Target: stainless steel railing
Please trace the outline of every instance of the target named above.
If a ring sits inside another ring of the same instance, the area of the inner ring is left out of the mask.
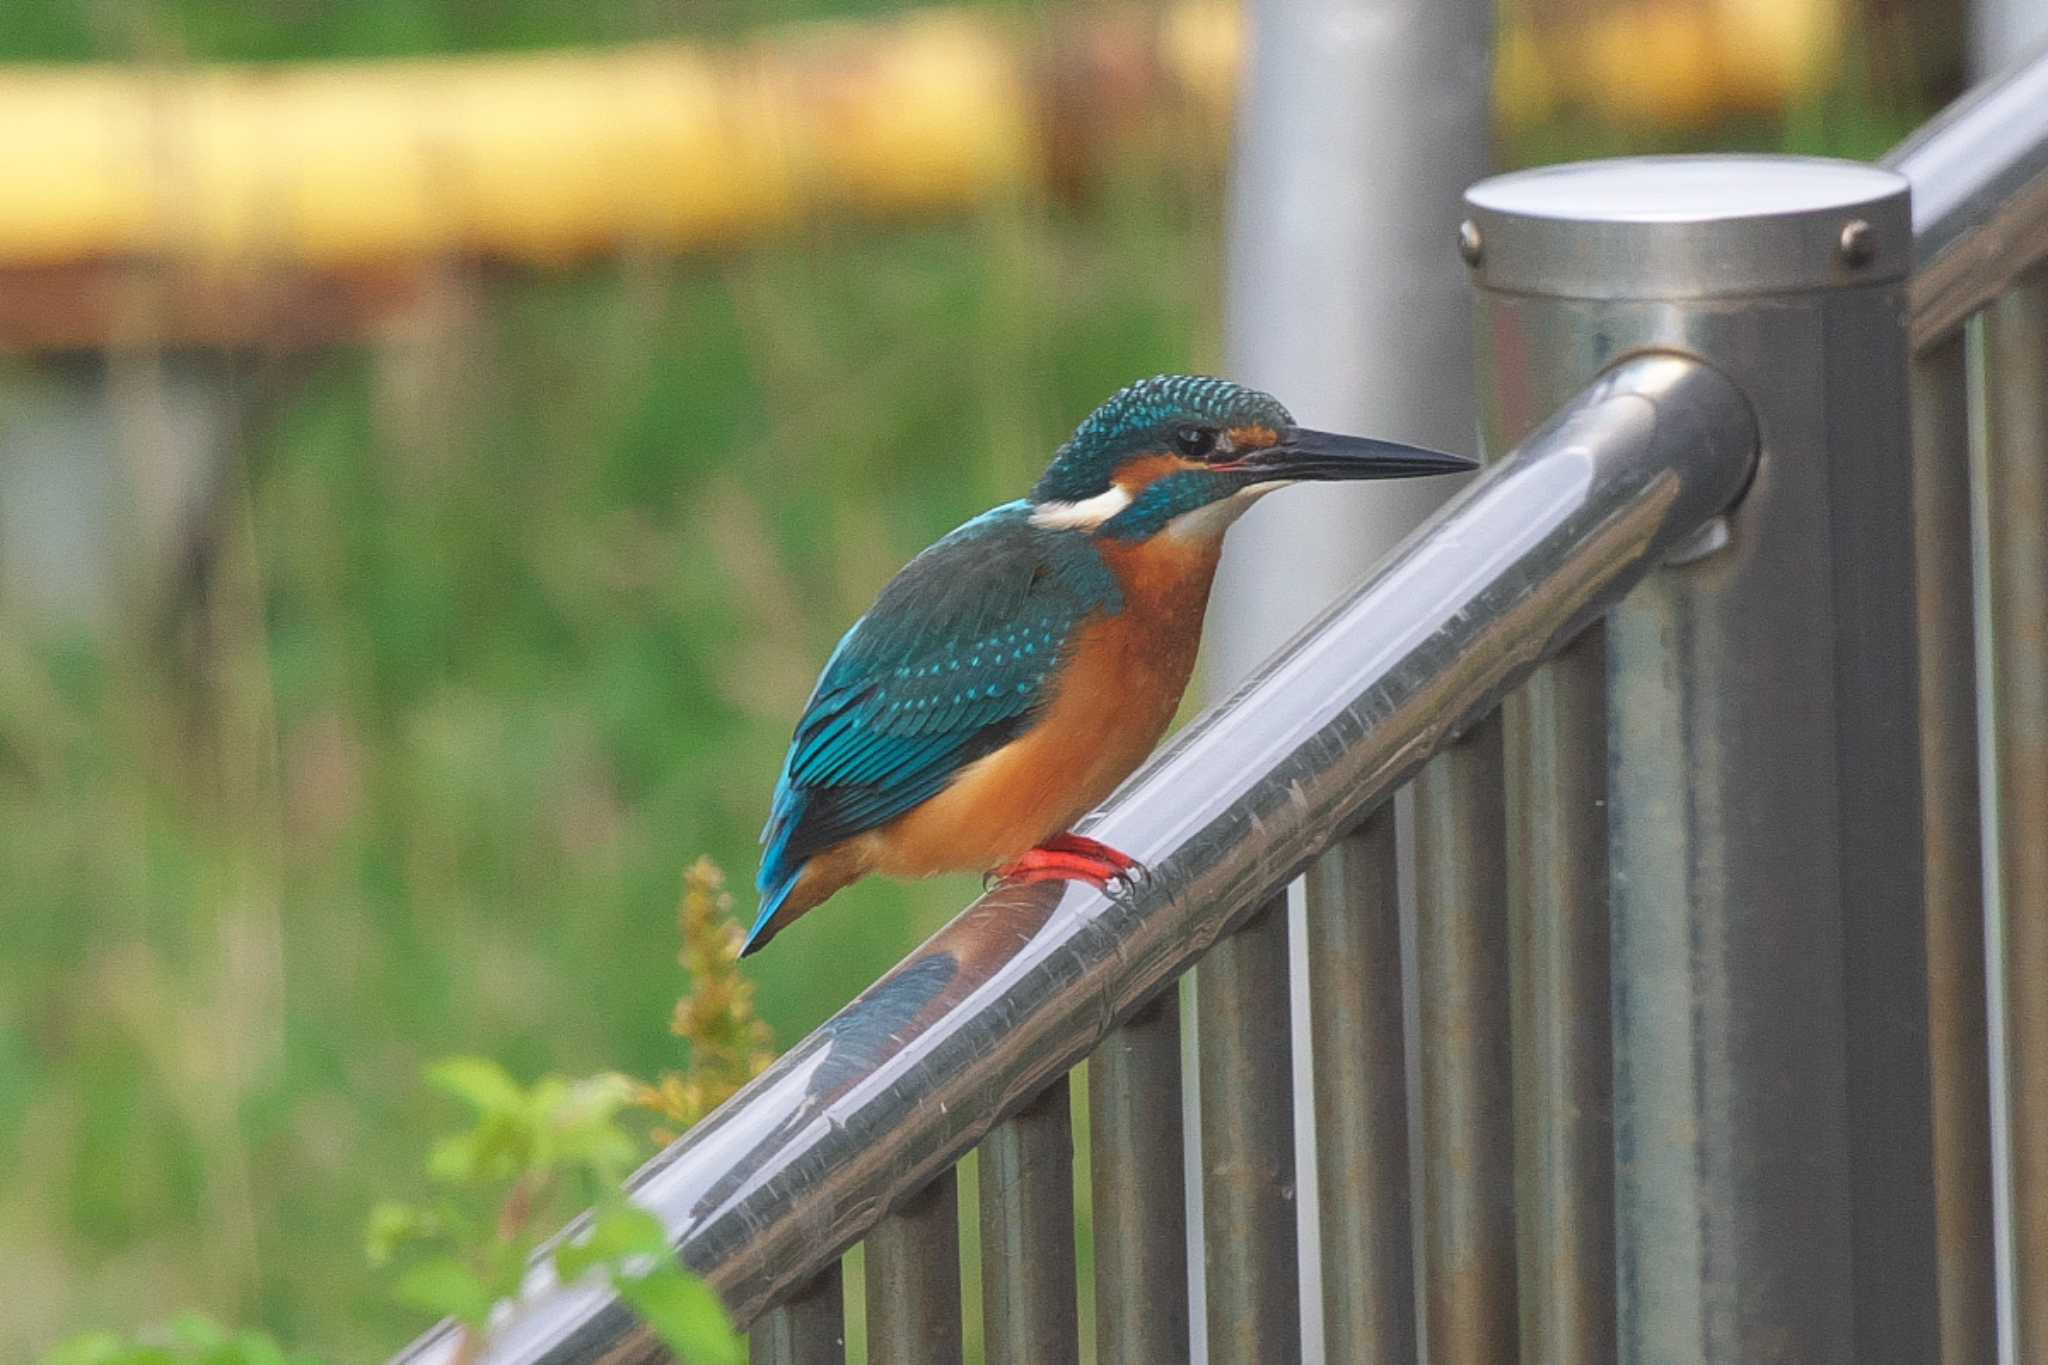
[[[1993,1039],[1991,1156],[1995,1207],[2003,1212],[1998,1276],[2011,1361],[2048,1357],[2048,838],[2048,551],[2048,337],[2048,269],[2036,265],[2017,287],[1987,308],[1970,341],[1981,387],[1982,439],[1973,452],[1977,474],[1978,640],[1981,783],[1985,796],[1985,907],[1993,949],[1991,1026]]]
[[[1003,1279],[1071,1243],[1071,1223],[1041,1214],[1072,1197],[1064,1162],[1033,1166],[1031,1130],[1044,1123],[1041,1094],[1256,910],[1467,724],[1481,719],[1532,664],[1611,605],[1667,553],[1732,500],[1747,475],[1755,443],[1747,407],[1731,385],[1707,366],[1669,355],[1624,361],[1516,456],[1475,482],[1381,571],[1146,768],[1088,828],[1144,861],[1151,875],[1128,895],[1046,885],[992,891],[639,1175],[634,1195],[672,1230],[680,1256],[747,1322],[797,1293],[853,1242],[919,1194],[994,1128],[1004,1182],[1034,1186],[1011,1200],[1031,1230],[984,1243],[984,1263]],[[607,1360],[630,1327],[601,1291],[536,1285],[535,1302],[498,1333],[491,1360]],[[1139,1041],[1130,1115],[1142,1125],[1177,1104],[1177,1055]],[[1264,1145],[1255,1134],[1218,1135],[1205,1159],[1251,1204],[1277,1198],[1272,1165],[1238,1166],[1234,1152]],[[1287,1078],[1266,1049],[1285,1036],[1283,1008],[1279,1029],[1246,1022],[1240,1060],[1213,1065],[1216,1100],[1260,1070]],[[1033,1342],[1071,1335],[1072,1307],[1005,1284],[1001,1308],[1029,1316]],[[1163,1220],[1132,1240],[1169,1259],[1178,1229]],[[1246,1115],[1245,1128],[1285,1122],[1285,1106]],[[417,1361],[446,1357],[446,1334],[415,1348]],[[1113,1133],[1117,1110],[1106,1107],[1096,1122]],[[1272,978],[1244,984],[1270,997]]]
[[[2041,858],[2048,751],[2041,741],[2048,687],[2048,564],[2039,519],[2048,509],[2048,186],[2048,53],[1956,103],[1885,159],[1913,183],[1918,268],[1913,284],[1913,502],[1926,884],[1926,930],[1942,1362],[2036,1360],[2048,1351],[2048,1119],[2038,1108],[2048,1088],[2048,866]]]
[[[2048,258],[2048,52],[1964,96],[1885,158],[1885,164],[1912,181],[1914,196],[1914,234],[1918,259],[1911,291],[1911,331],[1916,350],[1923,351],[2012,288],[2031,267]]]
[[[1288,1360],[1300,1349],[1283,888],[1305,870],[1327,1358],[1490,1360],[1930,1359],[1980,1361],[1997,1337],[1992,1186],[2001,1188],[2007,1340],[2037,1353],[2048,1310],[2048,1126],[2032,1115],[2048,1077],[2048,844],[2022,837],[2048,784],[2048,570],[2037,529],[2048,516],[2048,283],[2028,282],[1957,342],[1953,324],[2020,275],[1987,241],[2045,255],[2043,61],[1945,115],[1892,159],[1923,200],[1909,230],[1901,180],[1772,162],[1597,169],[1575,184],[1523,176],[1474,190],[1487,446],[1503,456],[1361,585],[1135,777],[1088,827],[1152,869],[1130,893],[1041,886],[989,893],[635,1178],[634,1197],[663,1220],[679,1253],[754,1330],[757,1361],[843,1360],[839,1255],[865,1237],[871,1361],[958,1360],[961,1310],[954,1163],[979,1144],[984,1325],[991,1360],[1078,1357],[1068,1070],[1089,1057],[1098,1360],[1183,1359],[1189,1340],[1176,979],[1196,964],[1209,1360]],[[658,1359],[620,1304],[539,1272],[487,1358],[519,1363]],[[1422,1204],[1411,1213],[1403,998],[1390,794],[1415,776]],[[1696,193],[1692,216],[1630,207],[1634,173],[1668,174],[1658,205]],[[1987,891],[2006,951],[1988,977],[1969,949]],[[1991,1121],[1990,1039],[2007,1044],[2009,1127]],[[1969,440],[1961,384],[1974,354],[1986,440]],[[446,1330],[413,1346],[408,1361],[452,1359]],[[1980,784],[1991,877],[1975,880]],[[1907,240],[1922,253],[1906,331]]]

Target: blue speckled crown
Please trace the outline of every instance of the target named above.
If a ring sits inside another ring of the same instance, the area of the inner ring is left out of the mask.
[[[1116,467],[1124,460],[1143,451],[1166,449],[1174,428],[1187,423],[1281,428],[1292,425],[1292,415],[1271,395],[1222,379],[1208,376],[1162,375],[1128,385],[1096,409],[1056,453],[1051,465],[1031,496],[1033,501],[1073,501],[1093,496],[1106,488]]]

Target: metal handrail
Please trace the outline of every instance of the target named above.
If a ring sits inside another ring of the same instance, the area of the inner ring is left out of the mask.
[[[2003,75],[1968,92],[1883,158],[1883,164],[1911,181],[1917,266],[1910,288],[1912,312],[1910,332],[1915,351],[1926,351],[2007,290],[2033,266],[2048,259],[2048,48]]]
[[[1748,475],[1758,441],[1746,400],[1715,370],[1683,356],[1645,355],[1623,360],[1436,515],[1372,576],[1137,775],[1087,828],[1140,858],[1150,873],[1126,894],[1052,885],[997,889],[980,900],[635,1177],[631,1197],[662,1219],[684,1264],[710,1282],[744,1323],[818,1273],[888,1212],[969,1151],[996,1124],[1078,1063],[1115,1025],[1179,975],[1522,678],[1735,499]],[[635,1324],[604,1287],[561,1286],[536,1269],[524,1301],[492,1337],[491,1362],[563,1362],[632,1357]],[[420,1363],[453,1359],[454,1334],[446,1328],[420,1341],[405,1358]]]
[[[2000,904],[2009,890],[1998,832],[2014,814],[2029,832],[2039,824],[1998,788],[2039,789],[2033,773],[1999,771],[2023,726],[2009,709],[2015,684],[2026,678],[2030,631],[2011,627],[2041,579],[2036,527],[2021,509],[2039,463],[2039,363],[2028,369],[2027,299],[2007,294],[2048,263],[2048,49],[1962,98],[1891,152],[1884,163],[1911,181],[1917,270],[1910,283],[1914,438],[1913,483],[1921,701],[1920,724],[1927,862],[1926,925],[1942,1361],[1994,1359],[2001,1336],[2023,1358],[2048,1298],[2014,1275],[2016,1260],[2037,1265],[2044,1243],[1998,1227],[2022,1201],[2015,1161],[1998,1150],[2026,1128],[2013,1100],[2039,1091],[2043,1068],[2009,1026],[2036,990],[2026,955],[2002,942],[2006,922],[2026,923],[2026,909]],[[1983,431],[1972,437],[1972,369],[1983,377]],[[1961,325],[1986,308],[1989,324],[1967,346]],[[2006,516],[1977,518],[1971,504],[2006,508]]]

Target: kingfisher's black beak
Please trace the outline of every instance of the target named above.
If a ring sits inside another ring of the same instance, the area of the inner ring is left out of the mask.
[[[1478,462],[1467,457],[1393,442],[1294,427],[1284,430],[1278,443],[1249,453],[1235,466],[1271,480],[1316,480],[1327,481],[1405,478],[1469,472],[1478,468]]]

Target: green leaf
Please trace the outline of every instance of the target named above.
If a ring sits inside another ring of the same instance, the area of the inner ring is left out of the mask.
[[[561,1245],[554,1254],[557,1272],[564,1281],[573,1281],[597,1266],[615,1266],[628,1258],[645,1255],[664,1257],[671,1254],[660,1221],[643,1209],[623,1203],[599,1211],[587,1233],[575,1241]]]
[[[438,1088],[468,1103],[482,1116],[509,1113],[524,1114],[527,1106],[527,1094],[499,1063],[488,1059],[473,1057],[452,1057],[433,1064],[425,1072],[426,1079]]]
[[[439,1182],[450,1184],[463,1184],[478,1179],[487,1160],[482,1131],[477,1130],[437,1140],[429,1152],[427,1167],[430,1177]]]
[[[442,1223],[431,1211],[397,1201],[386,1200],[374,1205],[367,1221],[365,1237],[366,1256],[372,1268],[380,1268],[389,1263],[405,1244],[439,1235],[442,1230]]]
[[[531,1234],[509,1241],[495,1240],[479,1249],[482,1282],[493,1300],[516,1298],[522,1288],[535,1238]]]
[[[395,1283],[393,1293],[401,1302],[433,1313],[455,1317],[479,1329],[486,1327],[494,1299],[479,1276],[468,1266],[453,1257],[438,1257],[409,1268]]]
[[[428,1171],[439,1182],[459,1185],[509,1180],[532,1168],[540,1134],[524,1111],[504,1114],[495,1114],[479,1122],[472,1131],[439,1140],[430,1153]]]
[[[745,1365],[745,1341],[733,1328],[721,1302],[706,1283],[669,1265],[640,1276],[616,1276],[613,1283],[622,1297],[681,1361],[691,1365]]]
[[[635,1085],[625,1076],[608,1073],[580,1080],[549,1096],[550,1108],[540,1117],[548,1132],[548,1155],[557,1163],[583,1165],[610,1183],[635,1158],[640,1148],[618,1125],[618,1115],[631,1104]]]

